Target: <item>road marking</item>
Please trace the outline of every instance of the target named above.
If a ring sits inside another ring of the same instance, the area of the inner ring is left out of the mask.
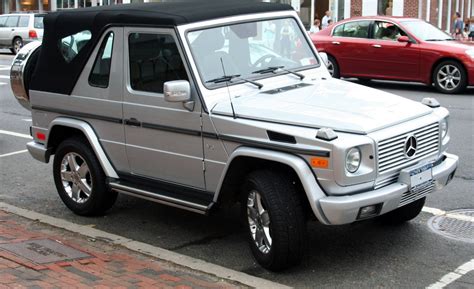
[[[474,224],[474,217],[469,216],[455,213],[449,213],[443,210],[442,210],[435,208],[427,207],[423,207],[422,211],[428,213],[430,213],[436,216],[446,216],[444,217],[455,219],[464,221],[473,222]]]
[[[120,245],[133,251],[166,261],[198,271],[213,275],[225,279],[235,281],[250,287],[259,288],[270,288],[275,289],[282,288],[291,288],[291,287],[258,277],[252,276],[248,274],[230,269],[195,258],[184,255],[158,247],[99,230],[86,225],[80,225],[61,219],[42,214],[29,210],[20,208],[0,201],[0,209],[13,214],[32,220],[38,221],[59,228],[86,236],[91,238],[105,240],[113,244]]]
[[[29,139],[33,139],[32,138],[30,135],[18,133],[9,131],[1,130],[0,129],[0,134],[10,135],[13,136],[25,138]]]
[[[12,68],[10,66],[6,66],[4,67],[0,67],[0,71],[3,70],[9,70]]]
[[[33,121],[32,120],[31,118],[26,118],[28,119],[22,119],[22,121],[29,122]]]
[[[6,79],[10,79],[10,76],[6,75],[0,75],[0,78]]]
[[[28,151],[26,150],[20,150],[22,151],[18,151],[4,154],[0,155],[0,159],[1,158],[14,155],[24,153]]]
[[[471,259],[471,260],[463,264],[456,269],[456,270],[445,275],[437,282],[425,288],[430,289],[439,289],[443,288],[461,277],[469,272],[474,270],[474,259]]]
[[[0,86],[5,85],[8,83],[0,82]]]

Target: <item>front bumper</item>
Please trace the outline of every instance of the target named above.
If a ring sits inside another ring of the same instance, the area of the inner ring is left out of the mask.
[[[375,190],[348,196],[330,196],[319,199],[320,206],[326,218],[331,225],[335,225],[351,223],[358,219],[360,208],[372,205],[381,204],[379,215],[389,212],[399,207],[403,197],[409,190],[409,186],[404,183],[398,182],[391,185]],[[444,153],[442,161],[432,168],[432,178],[434,182],[434,189],[440,189],[447,185],[453,177],[458,164],[458,156],[452,154]],[[413,196],[415,197],[410,201],[414,201],[424,196],[424,195]]]

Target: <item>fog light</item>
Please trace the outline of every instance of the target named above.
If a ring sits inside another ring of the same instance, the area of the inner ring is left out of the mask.
[[[357,219],[363,219],[375,216],[379,214],[382,206],[382,203],[379,204],[371,205],[363,207],[360,208]]]

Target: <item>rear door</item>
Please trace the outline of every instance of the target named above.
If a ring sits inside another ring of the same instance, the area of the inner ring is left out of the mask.
[[[26,40],[30,38],[29,35],[29,25],[31,17],[30,15],[19,16],[18,26],[16,29],[14,36],[19,36],[24,40]]]
[[[7,16],[0,16],[0,45],[7,45],[6,42],[6,36],[7,38],[6,30],[7,32],[6,24]]]
[[[191,111],[184,107],[182,102],[171,103],[164,100],[163,85],[166,81],[191,79],[185,64],[173,29],[143,28],[135,28],[125,28],[125,81],[123,110],[125,127],[126,148],[131,174],[152,179],[156,181],[181,185],[197,189],[205,189],[204,174],[203,146],[201,134],[201,108],[194,88],[191,89],[196,106]]]
[[[366,74],[366,60],[370,57],[366,50],[368,40],[371,21],[369,20],[361,20],[357,21],[353,21],[340,24],[334,28],[332,40],[328,45],[328,53],[335,57],[340,69],[341,76],[348,76]]]
[[[409,36],[397,25],[388,21],[375,21],[373,27],[373,36],[367,49],[371,56],[368,60],[370,66],[378,78],[385,78],[405,80],[420,80],[420,65],[419,44],[415,43],[398,42],[399,36]]]

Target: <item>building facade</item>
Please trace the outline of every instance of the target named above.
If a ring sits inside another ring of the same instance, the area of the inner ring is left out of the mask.
[[[457,12],[461,13],[463,19],[474,17],[474,0],[261,0],[265,2],[273,2],[284,3],[292,5],[299,14],[302,21],[308,28],[315,19],[321,19],[327,10],[331,11],[333,20],[337,21],[355,16],[389,15],[394,16],[416,17],[428,21],[446,31],[450,32],[452,27],[453,15]],[[0,0],[0,14],[13,12],[28,11],[42,12],[84,7],[132,3],[157,2],[165,2],[174,0]]]

